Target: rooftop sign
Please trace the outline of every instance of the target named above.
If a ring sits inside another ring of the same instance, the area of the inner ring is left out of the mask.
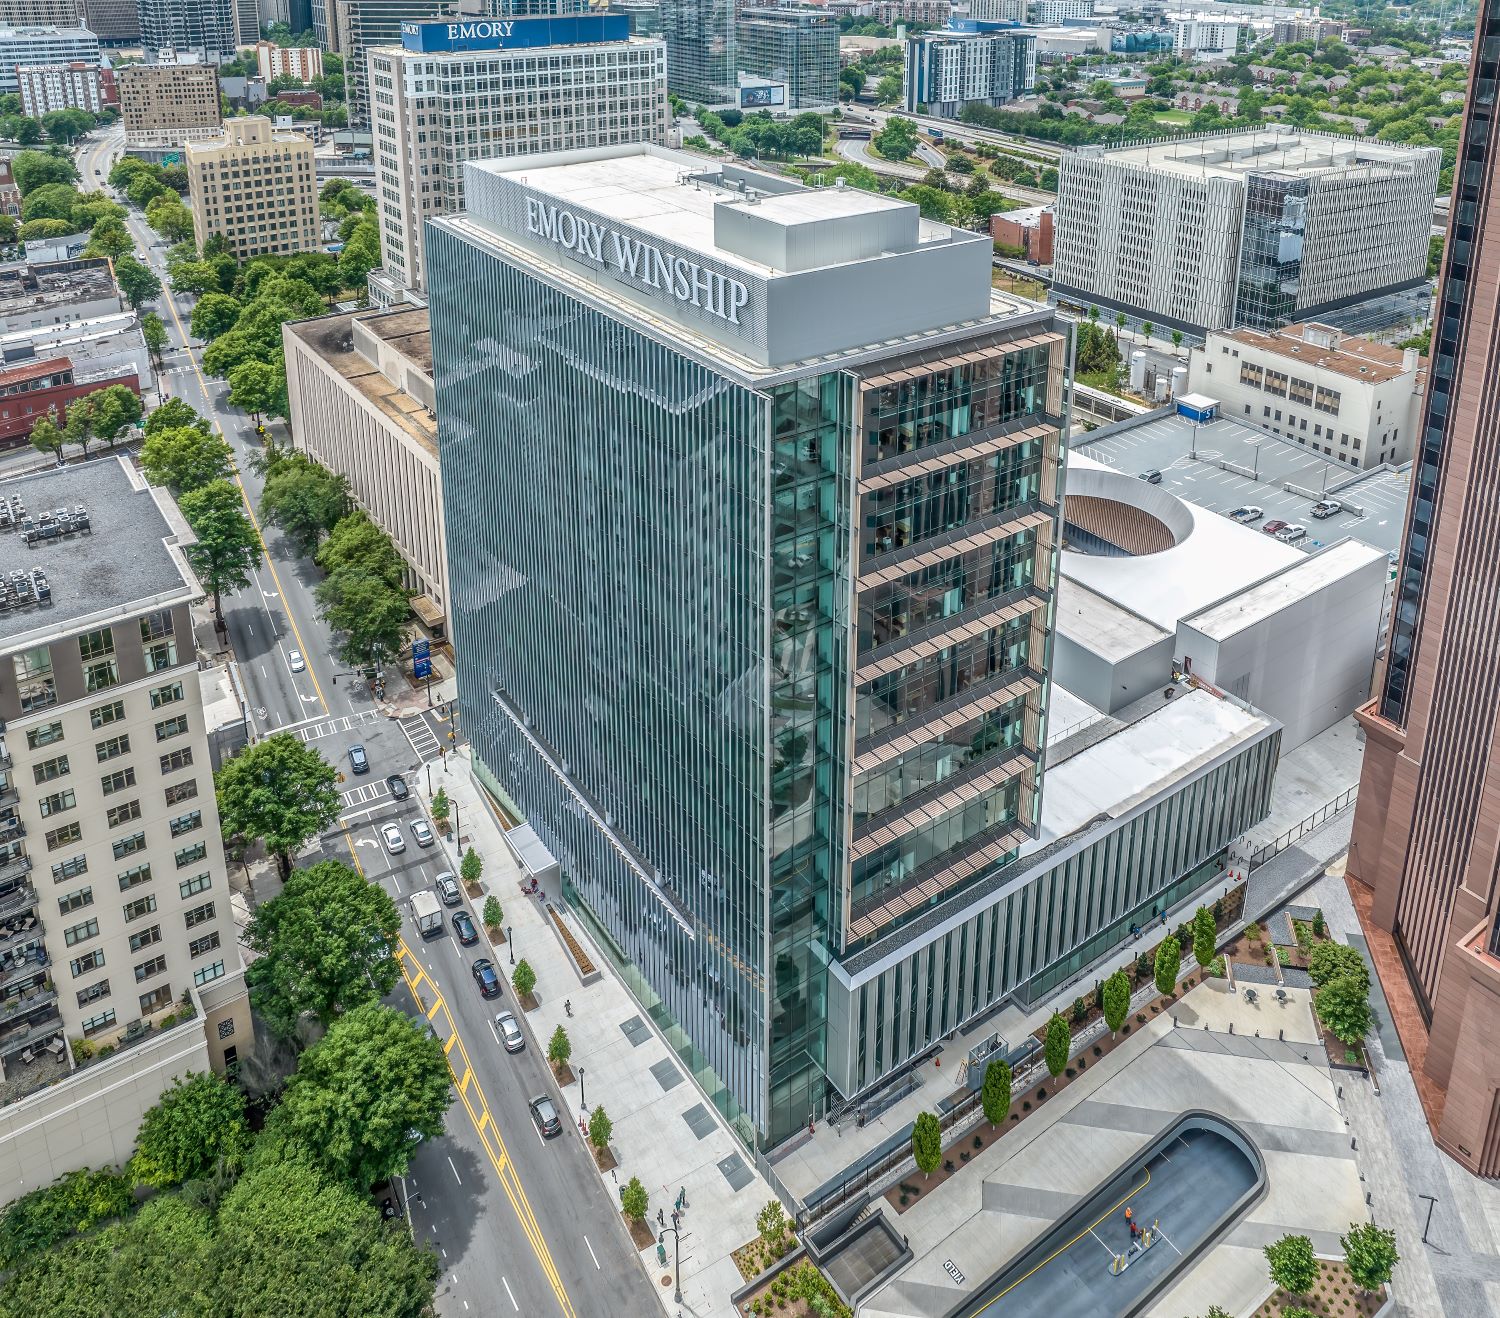
[[[401,39],[404,50],[423,53],[443,53],[508,50],[627,41],[629,37],[629,19],[627,15],[593,14],[563,17],[475,18],[454,21],[418,22],[402,21]]]

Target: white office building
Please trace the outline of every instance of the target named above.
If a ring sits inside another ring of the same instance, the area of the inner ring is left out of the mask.
[[[1069,20],[1086,19],[1092,17],[1095,11],[1094,0],[1030,0],[1027,17],[1029,22],[1038,26],[1056,26]]]
[[[100,64],[100,46],[98,38],[93,32],[80,27],[32,26],[0,28],[0,93],[19,93],[20,85],[17,70],[19,66],[67,63],[75,61]]]
[[[1091,145],[1064,153],[1059,168],[1054,274],[1056,291],[1067,301],[1119,310],[1192,333],[1241,326],[1267,329],[1310,319],[1420,285],[1426,278],[1428,240],[1442,152],[1438,147],[1405,147],[1303,132],[1287,125],[1262,129],[1108,148]]]
[[[1189,378],[1190,391],[1216,399],[1222,416],[1310,448],[1324,456],[1360,469],[1405,463],[1412,458],[1426,373],[1416,349],[1402,349],[1349,334],[1331,326],[1308,322],[1271,333],[1251,330],[1209,334],[1203,347],[1192,351]]]
[[[464,207],[464,161],[638,142],[665,145],[669,124],[665,44],[659,39],[631,38],[624,14],[483,21],[466,26],[485,30],[481,36],[453,37],[450,23],[408,23],[401,47],[378,47],[369,53],[369,70],[384,269],[371,276],[371,298],[378,305],[420,300],[426,283],[423,255],[426,219]]]
[[[905,94],[907,112],[916,114],[922,106],[927,114],[943,118],[957,118],[968,103],[999,106],[1031,94],[1035,88],[1035,39],[1032,34],[974,19],[955,18],[948,28],[921,33],[907,40]]]
[[[1199,15],[1182,15],[1173,19],[1174,53],[1181,59],[1208,61],[1226,60],[1247,48],[1253,38],[1249,20]]]

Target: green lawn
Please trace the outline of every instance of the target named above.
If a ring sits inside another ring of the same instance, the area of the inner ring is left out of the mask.
[[[1171,123],[1181,125],[1186,125],[1191,123],[1193,117],[1191,113],[1181,110],[1170,110],[1155,114],[1156,122]]]

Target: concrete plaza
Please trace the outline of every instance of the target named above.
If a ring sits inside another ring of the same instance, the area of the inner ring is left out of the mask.
[[[936,1318],[983,1288],[984,1283],[1186,1109],[1203,1109],[1231,1119],[1258,1145],[1267,1164],[1268,1192],[1176,1280],[1147,1311],[1154,1318],[1177,1318],[1219,1304],[1232,1313],[1250,1313],[1271,1291],[1262,1248],[1287,1232],[1307,1234],[1320,1253],[1337,1253],[1339,1235],[1368,1216],[1354,1153],[1314,1025],[1307,992],[1289,989],[1285,1006],[1266,995],[1252,1005],[1217,981],[1193,990],[1168,1015],[1154,1019],[898,1220],[916,1257],[910,1266],[860,1307],[869,1318]]]

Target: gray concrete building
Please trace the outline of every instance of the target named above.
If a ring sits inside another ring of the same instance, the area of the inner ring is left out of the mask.
[[[1067,300],[1117,310],[1191,333],[1242,326],[1264,330],[1328,314],[1424,283],[1441,149],[1405,147],[1305,132],[1289,126],[1274,127],[1111,148],[1088,146],[1065,152],[1060,162],[1054,266],[1054,289]]]

